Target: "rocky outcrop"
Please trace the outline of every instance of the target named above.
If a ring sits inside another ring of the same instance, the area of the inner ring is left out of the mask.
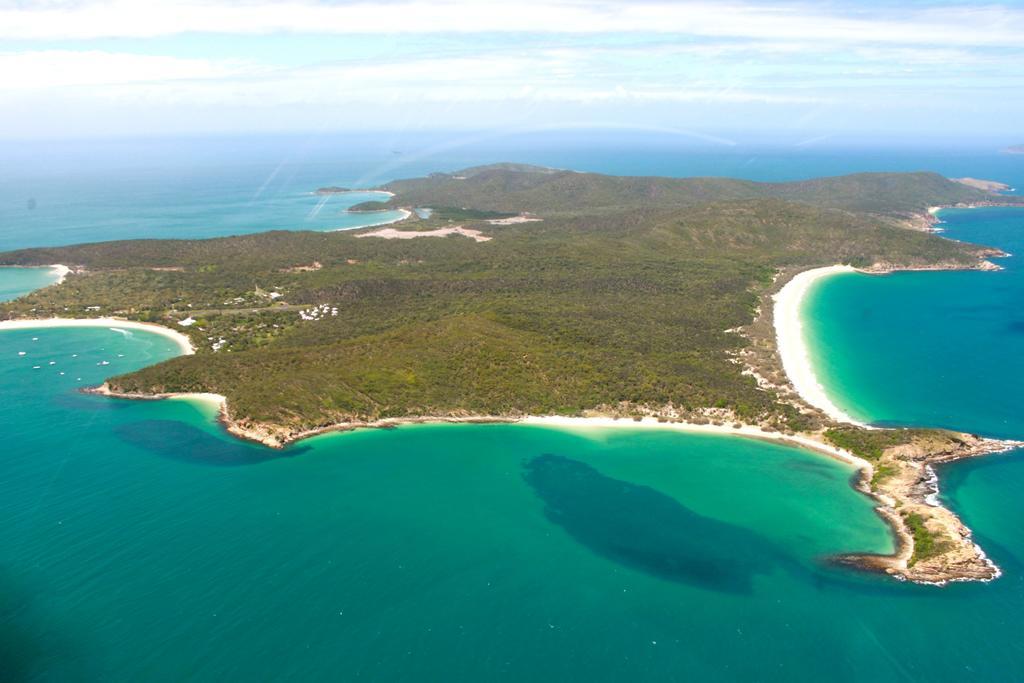
[[[842,562],[873,570],[882,571],[905,580],[936,585],[962,581],[989,581],[1001,575],[1000,570],[973,540],[970,529],[950,510],[942,506],[938,499],[938,478],[933,466],[957,460],[1006,451],[1024,446],[1021,442],[988,439],[970,434],[936,431],[914,438],[911,442],[886,449],[873,468],[875,474],[870,479],[865,475],[861,484],[879,503],[878,512],[893,528],[897,547],[893,555],[846,555],[836,559]]]

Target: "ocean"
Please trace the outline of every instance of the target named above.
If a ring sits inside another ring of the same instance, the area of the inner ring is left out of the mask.
[[[1005,681],[1024,668],[1024,648],[1016,634],[1024,608],[1024,462],[1013,452],[942,468],[942,494],[1005,573],[994,583],[926,587],[838,568],[827,561],[838,552],[886,552],[893,542],[868,500],[850,488],[850,467],[802,450],[757,441],[646,430],[567,431],[523,425],[426,425],[318,436],[278,452],[238,441],[221,432],[209,403],[122,401],[80,394],[77,388],[176,354],[172,343],[156,335],[99,328],[0,332],[0,410],[6,438],[0,479],[0,679],[17,681],[494,680]],[[282,139],[258,149],[231,139],[200,147],[140,140],[133,155],[94,144],[55,150],[30,163],[28,151],[2,172],[22,181],[0,184],[0,248],[131,237],[210,236],[238,231],[335,225],[308,220],[315,187],[332,184],[370,187],[389,178],[505,160],[616,173],[723,175],[778,180],[860,170],[933,170],[1024,184],[1024,159],[971,150],[708,150],[672,142],[539,138],[455,147],[359,142],[348,155],[325,143],[281,164]],[[1024,438],[1019,387],[1024,379],[1019,303],[1024,271],[1009,257],[1001,273],[934,273],[836,277],[817,287],[807,305],[809,339],[824,383],[838,405],[867,421],[954,427],[994,436]],[[978,209],[943,213],[948,235],[1024,253],[1024,211]],[[0,286],[8,297],[45,283],[46,271],[2,268]]]
[[[29,292],[55,283],[59,277],[54,269],[46,267],[42,268],[10,268],[0,267],[0,301],[12,300]]]
[[[998,437],[1024,439],[1024,383],[1024,270],[1019,256],[992,260],[1004,269],[998,272],[905,272],[882,276],[844,274],[825,279],[810,292],[805,310],[811,335],[808,340],[820,378],[835,403],[858,420],[886,425],[930,425],[975,432]],[[940,211],[945,237],[996,246],[1010,253],[1024,255],[1024,210],[992,207]]]
[[[475,165],[507,161],[624,175],[725,176],[764,181],[791,180],[869,170],[933,170],[952,176],[988,174],[998,177],[1021,177],[1022,157],[969,149],[932,150],[822,149],[811,147],[780,148],[698,144],[686,137],[614,132],[567,132],[500,136],[408,135],[387,134],[348,136],[329,135],[195,138],[43,142],[6,142],[0,146],[0,250],[133,238],[206,238],[279,229],[324,230],[352,228],[395,219],[399,214],[346,214],[344,208],[380,196],[355,194],[318,197],[313,193],[320,187],[372,188],[392,179],[422,176],[434,171],[453,171]]]

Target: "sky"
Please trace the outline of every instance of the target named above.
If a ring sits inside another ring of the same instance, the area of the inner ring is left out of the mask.
[[[1024,144],[1024,7],[1015,3],[919,2],[701,2],[623,1],[467,2],[387,0],[372,2],[225,0],[173,2],[146,0],[0,0],[0,137],[17,139],[294,131],[615,129],[677,132],[713,144],[732,144],[749,135],[778,135],[807,146],[834,139],[972,138]]]

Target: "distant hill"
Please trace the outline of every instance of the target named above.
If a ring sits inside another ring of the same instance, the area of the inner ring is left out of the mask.
[[[924,212],[932,206],[983,201],[990,198],[983,191],[951,181],[936,173],[864,173],[794,182],[766,183],[715,177],[700,178],[624,177],[515,165],[500,164],[466,169],[452,174],[434,174],[425,178],[393,181],[384,187],[398,195],[392,202],[428,206],[432,203],[506,212],[547,212],[617,210],[628,207],[652,206],[679,208],[707,202],[774,198],[805,203],[820,207],[892,215]]]
[[[1005,148],[1002,152],[1009,154],[1024,154],[1024,144],[1020,145],[1016,145]]]

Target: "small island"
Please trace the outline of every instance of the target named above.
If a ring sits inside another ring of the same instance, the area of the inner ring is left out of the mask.
[[[872,499],[897,538],[897,553],[884,557],[849,555],[834,559],[924,583],[992,579],[1000,574],[955,514],[935,503],[934,464],[1015,448],[1015,443],[935,429],[869,429],[830,409],[809,386],[800,364],[788,361],[799,344],[799,302],[809,280],[835,267],[878,273],[909,269],[995,269],[1000,250],[945,239],[915,226],[934,219],[935,206],[1024,205],[1023,199],[932,173],[864,173],[778,184],[720,178],[622,177],[515,165],[486,166],[392,182],[374,190],[395,196],[390,202],[364,202],[353,210],[435,206],[429,215],[393,228],[324,233],[279,231],[209,240],[136,240],[0,253],[0,266],[66,264],[74,269],[64,282],[0,306],[0,319],[111,318],[163,325],[187,336],[195,352],[109,379],[95,391],[142,400],[185,394],[218,397],[223,424],[231,433],[277,448],[326,431],[422,422],[521,422],[711,431],[790,443],[847,461],[859,472],[855,485]]]
[[[1001,151],[1007,154],[1024,154],[1024,144],[1016,145],[1010,146]]]

